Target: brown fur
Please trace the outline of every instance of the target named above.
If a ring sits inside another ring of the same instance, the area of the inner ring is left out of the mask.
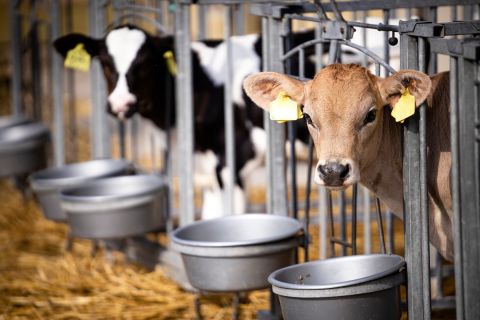
[[[364,68],[356,65],[348,65],[334,64],[323,69],[309,82],[303,83],[284,75],[273,73],[261,73],[248,77],[243,84],[247,93],[260,107],[268,110],[270,101],[274,100],[279,91],[283,90],[299,103],[304,105],[304,112],[311,117],[313,124],[309,129],[314,141],[318,159],[329,161],[348,161],[357,171],[352,170],[351,177],[344,182],[344,186],[359,182],[371,190],[394,212],[401,218],[403,214],[401,124],[397,123],[391,115],[391,105],[395,105],[406,85],[415,97],[417,106],[427,99],[429,107],[427,112],[428,172],[430,240],[446,259],[453,261],[452,217],[452,206],[450,188],[450,171],[451,165],[449,120],[448,73],[442,73],[431,78],[419,72],[411,70],[403,70],[385,79],[377,78]],[[368,125],[364,124],[365,116],[373,106],[376,111],[376,120]],[[259,88],[261,92],[261,98],[257,93]],[[257,86],[260,82],[262,89]],[[317,182],[322,183],[318,177]]]

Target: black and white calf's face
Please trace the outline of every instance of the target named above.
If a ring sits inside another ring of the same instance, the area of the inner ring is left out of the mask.
[[[162,92],[157,92],[154,96],[155,88],[164,88],[165,79],[169,76],[163,56],[166,51],[171,50],[171,46],[165,38],[154,37],[147,34],[142,30],[129,26],[124,26],[109,32],[104,39],[96,39],[79,34],[70,34],[56,40],[54,45],[58,52],[64,56],[81,42],[92,57],[98,57],[101,63],[108,89],[108,111],[120,119],[131,117],[137,111],[149,113],[153,107],[152,105]]]

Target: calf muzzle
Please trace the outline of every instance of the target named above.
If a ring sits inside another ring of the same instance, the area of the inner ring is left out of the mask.
[[[336,162],[331,162],[324,165],[317,165],[317,171],[319,176],[327,187],[338,187],[343,186],[344,181],[346,180],[349,174],[350,170],[350,165],[348,164],[344,165],[340,163]]]

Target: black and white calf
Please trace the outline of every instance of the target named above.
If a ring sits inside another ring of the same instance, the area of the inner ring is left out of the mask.
[[[149,119],[161,130],[175,126],[175,78],[168,70],[164,54],[169,51],[175,52],[174,40],[172,36],[156,37],[134,26],[126,25],[110,31],[105,38],[96,39],[80,34],[70,34],[55,40],[55,49],[65,57],[67,52],[81,43],[90,55],[100,60],[108,86],[108,111],[120,119],[130,118],[136,111],[142,116]],[[214,40],[192,42],[191,46],[193,74],[194,136],[194,146],[197,159],[210,160],[196,163],[197,169],[216,177],[214,186],[204,192],[202,218],[209,218],[221,215],[223,211],[221,203],[223,198],[224,170],[226,165],[224,128],[224,86],[227,63],[226,58],[226,47],[225,42]],[[235,213],[245,213],[245,198],[241,176],[262,164],[266,147],[266,140],[262,125],[262,113],[244,93],[242,87],[242,81],[247,75],[261,71],[261,38],[256,34],[232,37],[234,78],[232,95],[234,100],[236,161],[235,176]],[[301,43],[314,36],[312,32],[297,34],[294,43]],[[305,134],[300,136],[309,136],[305,129]]]

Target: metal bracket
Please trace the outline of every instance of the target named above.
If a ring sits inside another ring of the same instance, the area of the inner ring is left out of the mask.
[[[444,37],[444,25],[436,23],[414,20],[410,20],[408,21],[400,21],[399,26],[399,32],[405,34],[413,36],[424,37]]]
[[[327,40],[349,40],[353,37],[354,29],[353,27],[348,25],[347,22],[343,21],[329,20],[325,20],[320,22],[320,28],[321,32],[320,37]]]

